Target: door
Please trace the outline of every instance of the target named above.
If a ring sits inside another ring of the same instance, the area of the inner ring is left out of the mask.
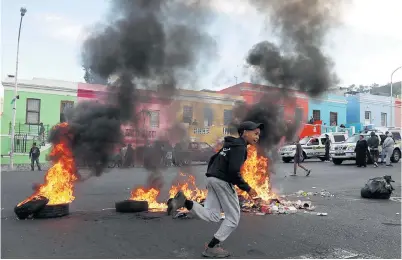
[[[367,125],[371,124],[371,111],[365,111],[365,113],[364,124]]]
[[[319,155],[321,156],[325,156],[325,146],[326,138],[324,137],[325,138],[320,138],[320,142]]]

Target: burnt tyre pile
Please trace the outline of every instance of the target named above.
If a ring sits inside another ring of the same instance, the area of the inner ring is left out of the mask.
[[[69,214],[69,204],[47,205],[50,200],[45,197],[41,196],[37,196],[28,201],[19,204],[13,209],[19,220],[31,218],[37,219],[54,218],[65,216]]]
[[[123,200],[125,201],[116,202],[115,205],[116,212],[125,213],[132,213],[145,212],[149,210],[149,205],[147,201],[127,200]]]

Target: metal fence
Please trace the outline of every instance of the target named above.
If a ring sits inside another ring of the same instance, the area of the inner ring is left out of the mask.
[[[19,122],[15,125],[14,148],[14,153],[29,153],[30,149],[35,141],[39,148],[43,145],[39,136],[40,130],[40,126],[36,125],[24,124]],[[50,125],[44,125],[45,130],[43,138],[43,142],[46,142],[49,133],[49,129],[51,129]],[[12,125],[10,121],[9,126],[9,134],[11,134]]]

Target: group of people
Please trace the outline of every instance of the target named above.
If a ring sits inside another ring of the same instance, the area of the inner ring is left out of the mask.
[[[375,132],[371,132],[369,140],[365,140],[364,135],[360,135],[360,139],[357,141],[355,150],[356,156],[356,161],[357,167],[367,167],[367,156],[370,156],[372,161],[373,161],[374,167],[378,167],[378,160],[380,156],[379,149],[381,142]],[[387,167],[393,167],[390,160],[394,149],[395,142],[392,133],[388,132],[385,133],[386,137],[382,145],[381,160],[382,165],[385,157],[385,163]]]

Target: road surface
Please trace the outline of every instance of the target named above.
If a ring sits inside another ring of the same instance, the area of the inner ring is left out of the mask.
[[[126,214],[116,213],[113,208],[115,202],[128,198],[131,187],[144,184],[147,174],[142,168],[129,169],[114,169],[98,178],[95,177],[76,185],[75,200],[70,206],[70,215],[59,219],[31,220],[17,220],[13,212],[14,206],[32,193],[32,183],[43,181],[44,172],[3,172],[1,178],[2,227],[1,252],[3,258],[200,258],[205,243],[211,239],[218,226],[195,219],[173,219],[160,213]],[[239,227],[224,244],[225,248],[232,252],[234,258],[401,258],[401,203],[389,200],[383,201],[360,199],[360,190],[369,178],[388,174],[393,176],[395,191],[394,197],[401,197],[401,163],[395,164],[393,168],[371,168],[361,169],[349,164],[336,166],[331,163],[309,161],[304,164],[313,170],[310,177],[299,176],[295,177],[288,176],[292,170],[293,164],[278,163],[276,173],[272,178],[273,186],[278,194],[290,194],[300,190],[309,191],[318,191],[325,189],[335,196],[326,198],[312,195],[313,204],[317,207],[315,212],[311,214],[300,212],[290,215],[270,215],[262,216],[243,214]],[[205,187],[205,164],[191,167],[191,172],[196,176],[199,187]],[[172,167],[164,172],[166,191],[177,174],[178,168]],[[316,212],[326,212],[329,216],[317,216]]]

